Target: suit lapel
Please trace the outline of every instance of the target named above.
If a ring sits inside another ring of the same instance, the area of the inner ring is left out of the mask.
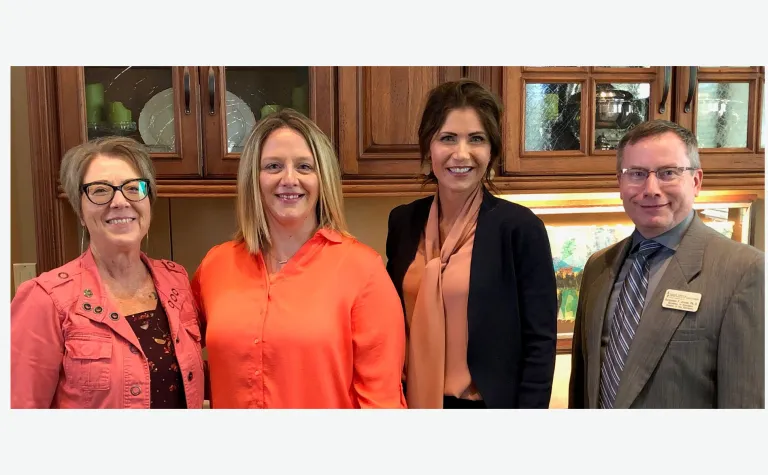
[[[601,344],[604,320],[613,286],[617,275],[631,244],[631,237],[618,243],[606,252],[603,257],[605,261],[602,272],[593,282],[589,283],[590,288],[600,289],[594,300],[587,302],[588,310],[585,314],[591,316],[587,330],[586,342],[589,346],[587,353],[589,355],[587,372],[589,403],[589,408],[597,408],[600,379],[601,357]]]
[[[694,219],[667,267],[653,294],[646,299],[646,305],[631,345],[614,404],[614,408],[629,408],[643,388],[658,364],[672,337],[685,315],[685,311],[663,308],[662,303],[667,289],[688,291],[691,280],[700,272],[703,260],[704,249],[708,239],[706,227],[697,216]]]

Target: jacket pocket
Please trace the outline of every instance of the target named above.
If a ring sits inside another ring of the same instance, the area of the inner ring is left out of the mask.
[[[112,343],[111,338],[98,335],[78,334],[70,336],[65,342],[65,348],[64,367],[67,379],[74,386],[86,390],[110,390],[112,355]]]
[[[196,321],[191,321],[189,322],[184,322],[182,326],[183,330],[191,340],[191,344],[189,347],[194,354],[194,359],[202,371],[203,366],[202,353],[202,340],[200,328]]]
[[[673,335],[670,342],[693,342],[706,340],[706,335],[704,330],[700,329],[678,329]]]
[[[196,321],[189,322],[184,322],[183,325],[184,330],[190,335],[195,342],[201,343],[201,332],[198,325]]]
[[[187,394],[188,408],[200,409],[203,404],[205,378],[202,355],[202,341],[201,332],[196,319],[186,321],[182,322],[182,332],[186,334],[182,338],[183,345],[177,347],[177,359],[181,361],[183,359],[188,362],[183,376],[185,383],[185,387]]]

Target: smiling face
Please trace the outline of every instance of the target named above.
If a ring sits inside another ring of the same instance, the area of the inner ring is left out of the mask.
[[[461,194],[469,192],[476,188],[485,174],[491,159],[491,147],[487,134],[477,113],[472,107],[451,110],[447,116],[445,122],[433,139],[430,146],[431,165],[441,193],[454,193]]]
[[[116,191],[111,201],[105,204],[95,204],[83,193],[81,197],[82,223],[88,230],[91,246],[95,247],[103,253],[119,249],[124,250],[140,249],[141,240],[146,236],[151,220],[151,210],[150,201],[147,196],[139,201],[128,201],[121,192]],[[120,157],[98,155],[91,160],[83,179],[83,183],[104,182],[117,186],[138,178],[143,178],[130,162]],[[95,186],[90,188],[95,193],[112,192],[105,186]],[[137,191],[125,188],[125,192],[130,196]],[[94,198],[97,202],[102,200]]]
[[[291,128],[283,127],[272,132],[264,143],[261,154],[259,181],[262,202],[270,227],[277,225],[287,228],[307,227],[312,228],[317,226],[316,208],[319,196],[319,183],[316,164],[312,152],[303,136]]]
[[[635,224],[639,232],[646,238],[656,237],[671,229],[684,220],[692,210],[695,198],[701,189],[703,174],[702,170],[686,171],[677,179],[668,183],[660,182],[654,173],[649,174],[645,182],[636,186],[619,176],[620,195],[626,212]],[[663,167],[689,167],[691,164],[686,152],[686,145],[672,131],[661,135],[645,138],[625,147],[621,168],[640,168],[648,170],[656,170]]]

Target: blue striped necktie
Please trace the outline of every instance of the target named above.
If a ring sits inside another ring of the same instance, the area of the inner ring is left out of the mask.
[[[602,363],[599,400],[601,408],[613,408],[613,406],[630,346],[640,319],[648,286],[649,272],[649,258],[663,246],[657,242],[650,240],[644,240],[639,245],[639,249],[628,258],[632,260],[629,273],[625,279],[617,301],[610,330],[609,340]]]

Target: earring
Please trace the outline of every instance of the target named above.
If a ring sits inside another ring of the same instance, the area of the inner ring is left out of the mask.
[[[426,176],[429,176],[432,170],[431,169],[431,161],[428,159],[426,159],[422,167],[422,174]]]
[[[84,242],[85,230],[85,226],[81,227],[81,234],[80,253],[82,254],[84,251]]]

